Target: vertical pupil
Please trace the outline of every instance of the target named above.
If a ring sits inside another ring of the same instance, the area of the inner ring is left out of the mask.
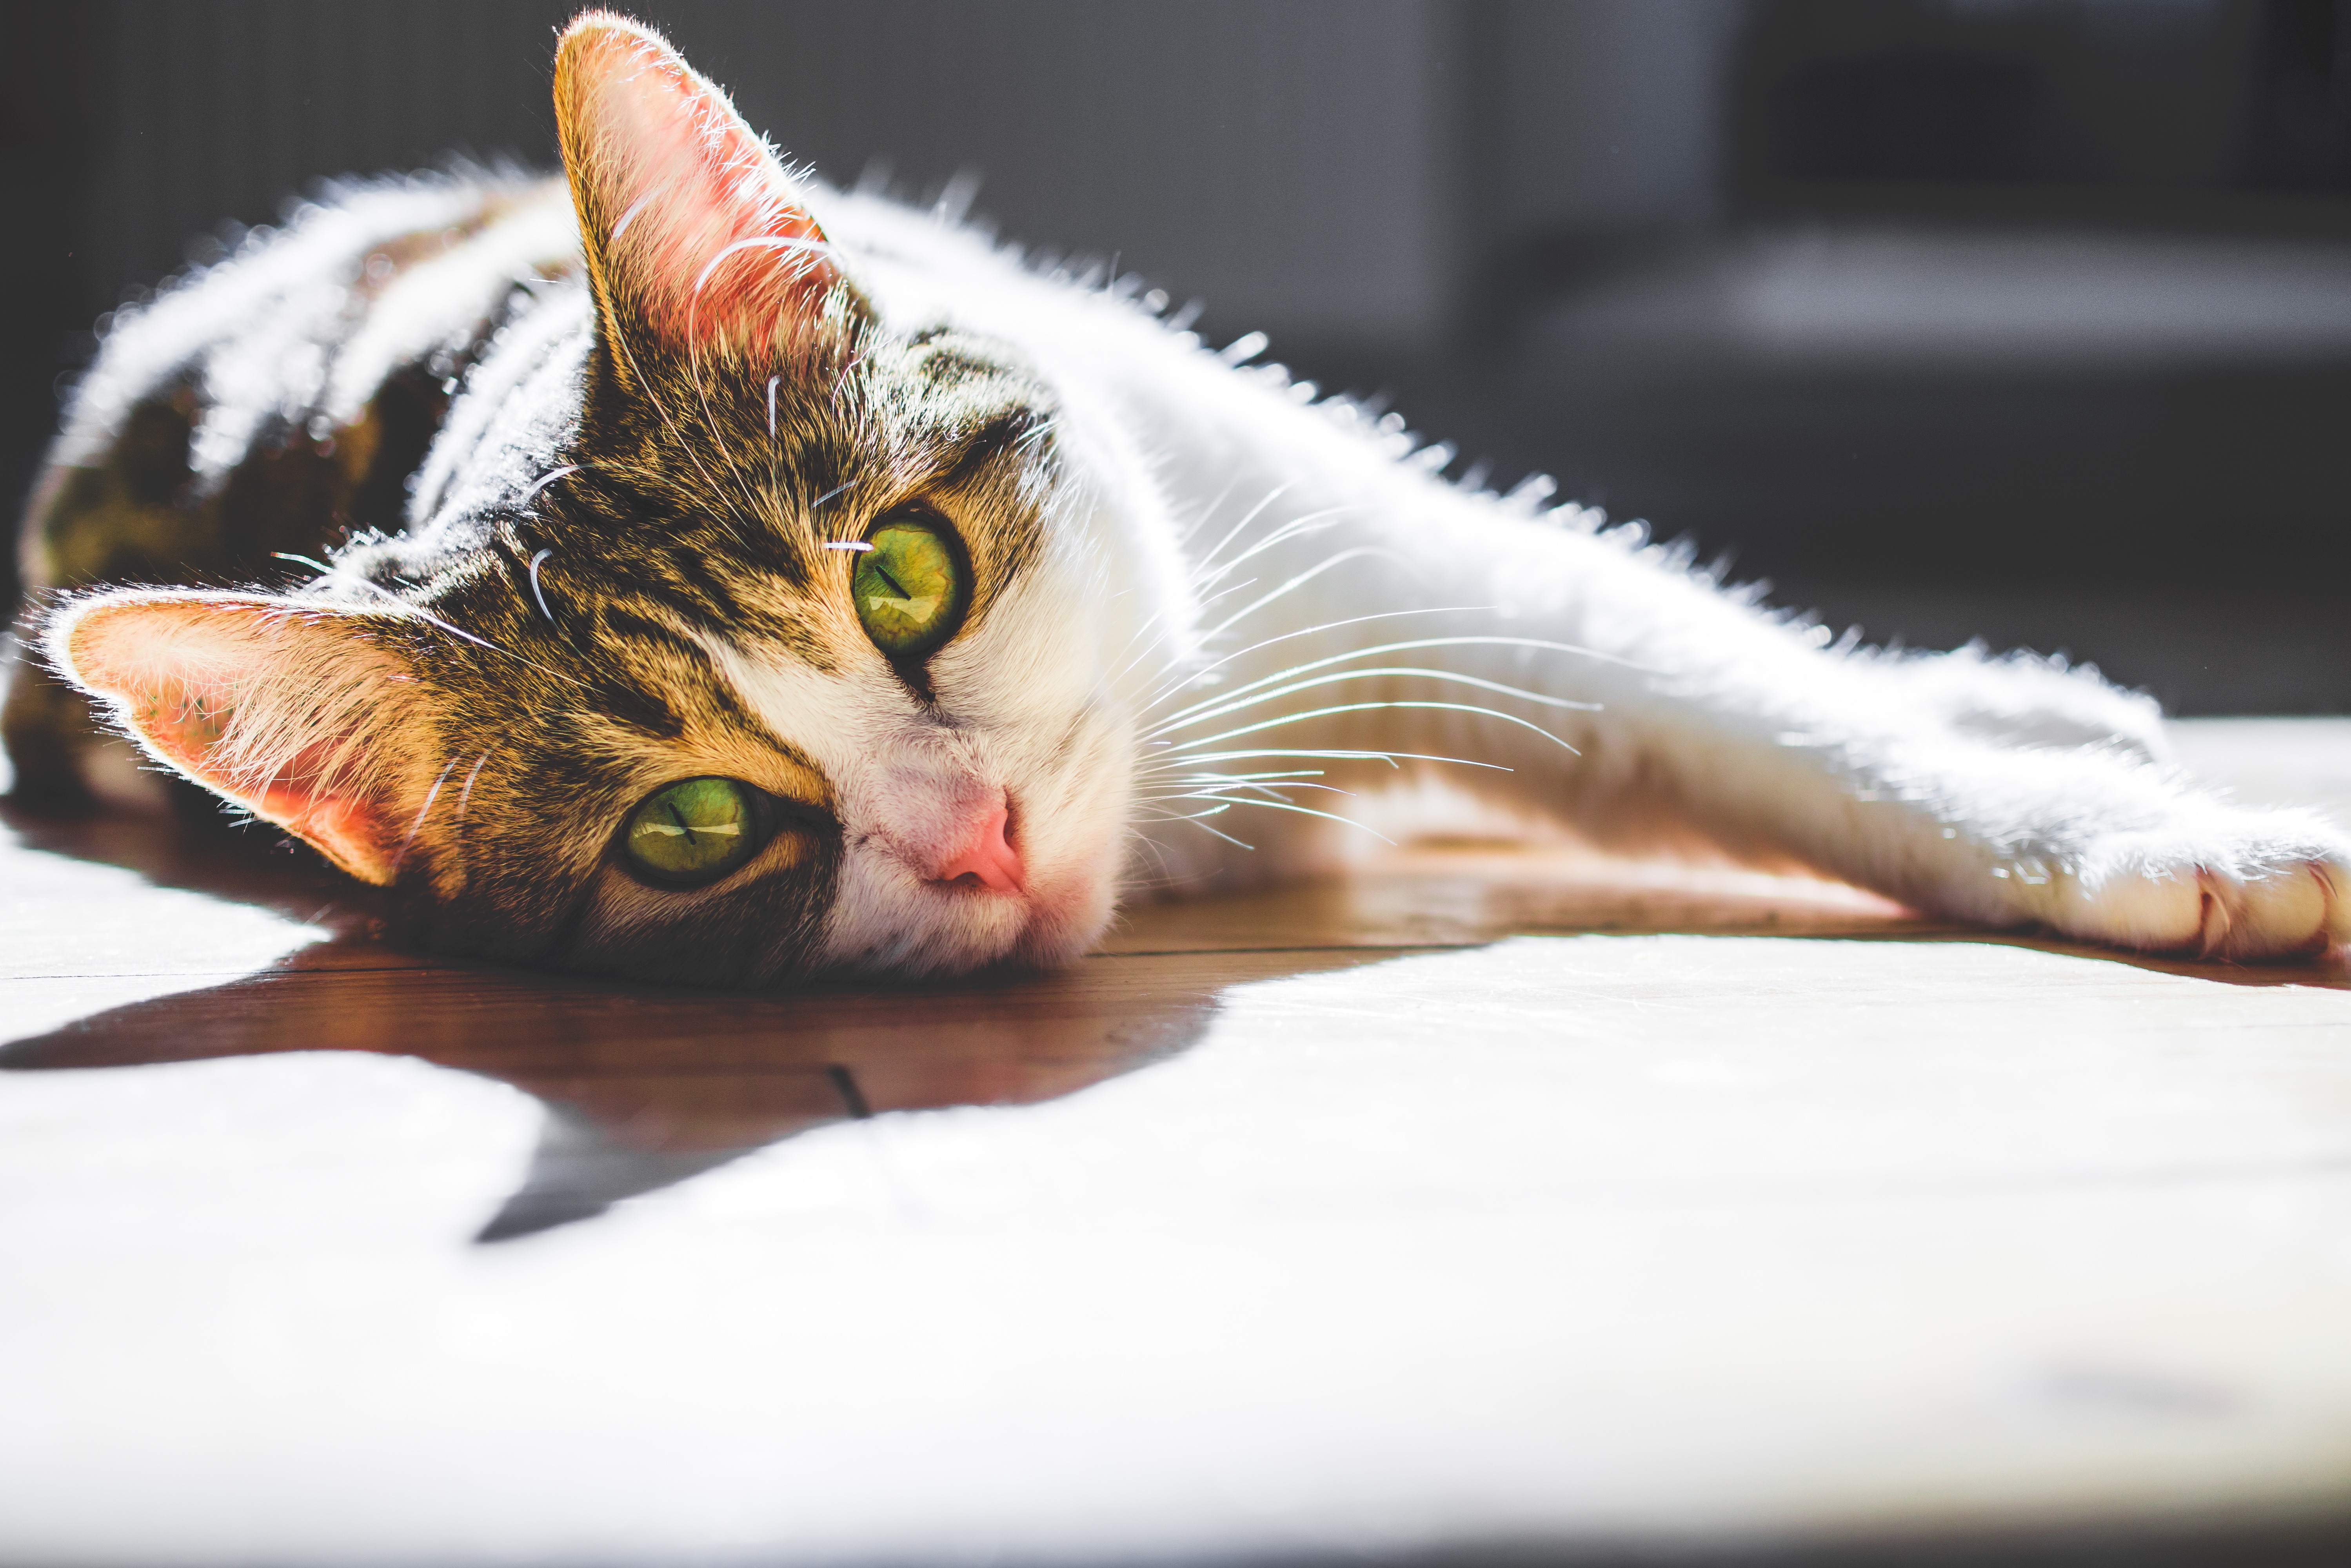
[[[626,831],[626,851],[638,865],[662,877],[709,881],[725,874],[757,852],[763,842],[750,791],[732,779],[708,778],[684,781],[657,792],[640,805]]]
[[[861,554],[852,573],[852,596],[855,610],[873,643],[893,658],[915,658],[926,653],[954,630],[968,592],[964,570],[946,535],[925,522],[890,522],[876,528],[868,538],[870,549]]]

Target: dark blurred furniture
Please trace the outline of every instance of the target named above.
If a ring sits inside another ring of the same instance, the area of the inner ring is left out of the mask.
[[[2092,657],[2191,711],[2351,711],[2351,627],[2335,607],[2350,551],[2343,436],[2351,404],[2351,2],[2337,0],[1222,0],[1149,7],[1055,0],[743,5],[674,0],[643,7],[789,152],[838,182],[868,177],[925,200],[979,173],[977,210],[1024,243],[1110,258],[1207,306],[1210,336],[1268,330],[1278,354],[1324,385],[1383,394],[1505,483],[1528,471],[1778,582],[1782,601],[1923,644],[1984,636]],[[545,71],[562,3],[115,3],[16,12],[0,81],[0,196],[23,214],[0,314],[0,487],[20,494],[65,376],[89,355],[94,318],[193,256],[225,220],[261,222],[321,176],[427,164],[452,152],[551,160]]]

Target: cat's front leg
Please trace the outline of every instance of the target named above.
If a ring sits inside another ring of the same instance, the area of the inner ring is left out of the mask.
[[[1687,718],[1723,745],[1700,744],[1688,764],[1724,780],[1687,786],[1700,822],[1719,821],[1729,841],[1779,844],[1812,865],[1928,912],[2000,926],[2035,923],[2069,937],[2144,950],[2252,959],[2314,953],[2351,937],[2351,838],[2314,812],[2241,807],[2193,784],[2167,762],[2146,706],[2086,674],[2062,674],[2037,663],[1982,660],[1970,653],[1925,657],[1850,654],[1806,647],[1771,692],[1722,692],[1727,707],[1699,702]],[[1791,723],[1770,740],[1777,758],[1740,754],[1754,716],[1736,711],[1744,699]],[[1656,716],[1672,729],[1669,699]]]
[[[2072,938],[2143,950],[2252,959],[2315,953],[2351,937],[2351,839],[2314,812],[2241,807],[2195,785],[2168,763],[2151,708],[2085,673],[2063,674],[2037,662],[1983,660],[1970,653],[1900,657],[1808,647],[1752,666],[1773,671],[1767,689],[1721,668],[1677,690],[1670,677],[1621,702],[1617,741],[1687,751],[1676,787],[1727,844],[1775,847],[1811,865],[1928,912],[2002,927],[2033,923]],[[1771,626],[1770,639],[1805,641],[1795,630]],[[1591,733],[1604,744],[1611,732],[1604,718]]]
[[[1756,862],[1796,862],[1936,915],[1998,926],[2039,924],[2073,938],[2148,950],[2254,959],[2314,952],[2351,937],[2351,838],[2313,812],[2241,808],[2196,787],[2166,763],[2154,705],[2080,671],[1972,653],[1919,657],[1832,648],[1820,630],[1784,624],[1719,592],[1670,560],[1605,538],[1487,524],[1488,552],[1419,549],[1414,581],[1499,608],[1510,631],[1575,653],[1483,640],[1446,650],[1456,670],[1595,705],[1586,711],[1535,713],[1573,753],[1520,729],[1470,735],[1456,715],[1427,715],[1447,732],[1420,737],[1457,757],[1482,740],[1512,772],[1482,775],[1518,805],[1552,809],[1598,838],[1639,841],[1662,821]],[[1499,571],[1489,546],[1499,531],[1506,548]],[[1389,591],[1414,593],[1399,575]]]

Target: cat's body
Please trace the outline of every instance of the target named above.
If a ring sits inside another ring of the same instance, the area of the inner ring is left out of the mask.
[[[1203,889],[1330,864],[1351,789],[1429,768],[1520,815],[1561,818],[1604,841],[1703,841],[1750,861],[1806,865],[1938,913],[2138,946],[2257,956],[2314,951],[2351,934],[2351,845],[2315,817],[2234,810],[2168,773],[2154,705],[2043,661],[1834,649],[1589,512],[1465,492],[1386,421],[1208,350],[1121,289],[1040,276],[954,224],[875,198],[790,187],[709,90],[642,32],[591,17],[568,34],[557,84],[571,187],[465,178],[351,192],[119,325],[70,417],[34,512],[36,582],[244,580],[266,549],[316,556],[339,528],[369,528],[292,592],[71,598],[47,633],[52,660],[154,755],[400,893],[427,941],[538,963],[750,984],[823,968],[934,972],[1071,957],[1096,936],[1123,889]],[[635,853],[649,804],[692,779],[743,780],[742,860],[690,886]],[[69,794],[95,777],[78,700],[31,675],[12,694],[9,743],[26,781]],[[940,592],[869,592],[875,545],[932,550]],[[887,619],[919,602],[928,631]],[[398,520],[384,500],[414,470]]]

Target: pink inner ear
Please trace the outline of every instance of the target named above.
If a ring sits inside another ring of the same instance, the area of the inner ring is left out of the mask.
[[[361,880],[387,883],[397,870],[392,824],[381,803],[328,778],[341,732],[314,733],[289,753],[279,755],[262,778],[252,766],[232,768],[218,749],[235,717],[244,683],[258,666],[298,655],[285,643],[304,635],[299,620],[270,606],[204,594],[125,598],[99,604],[69,619],[58,651],[78,682],[110,701],[119,718],[146,741],[155,754],[208,788],[305,839]]]
[[[392,867],[384,862],[390,825],[375,804],[347,790],[320,789],[333,746],[315,743],[282,761],[269,779],[255,784],[237,779],[213,764],[213,747],[224,737],[232,715],[233,688],[164,680],[136,696],[131,720],[161,754],[192,777],[318,846],[364,881],[388,882]]]
[[[781,168],[715,87],[696,75],[658,37],[611,17],[587,17],[567,33],[559,58],[559,108],[571,178],[594,199],[581,202],[583,221],[608,225],[601,235],[610,287],[642,325],[673,343],[694,348],[721,340],[761,346],[811,313],[837,278],[821,230],[797,200]]]
[[[398,871],[399,855],[393,837],[396,825],[375,802],[347,793],[319,793],[301,781],[317,778],[319,764],[306,756],[290,764],[287,773],[298,782],[270,785],[245,804],[257,816],[277,823],[317,847],[352,875],[379,885],[390,883]]]

